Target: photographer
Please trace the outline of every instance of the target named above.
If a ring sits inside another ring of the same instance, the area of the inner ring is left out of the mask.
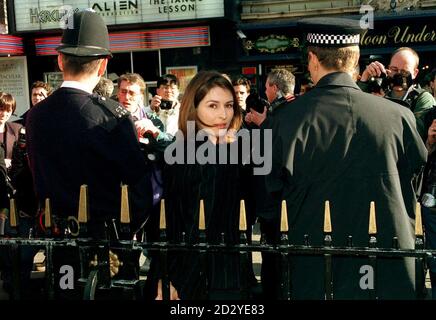
[[[178,121],[180,108],[180,104],[178,100],[179,92],[179,82],[176,76],[169,74],[165,74],[158,78],[157,83],[156,95],[152,99],[150,107],[151,111],[155,112],[164,125],[165,132],[170,134],[174,136],[178,130]]]
[[[407,106],[415,114],[417,128],[420,135],[425,142],[427,134],[424,122],[424,116],[432,107],[436,103],[431,94],[422,89],[419,85],[414,83],[419,71],[419,55],[412,49],[407,47],[403,47],[398,49],[392,54],[389,66],[385,67],[382,63],[375,61],[369,64],[364,71],[358,84],[361,89],[366,92],[371,92],[371,83],[378,82],[386,97]]]
[[[267,122],[263,122],[274,114],[276,109],[286,105],[295,99],[294,93],[295,83],[295,76],[290,72],[285,69],[275,69],[268,74],[265,86],[265,91],[268,101],[271,105],[271,112],[267,117],[267,107],[265,107],[263,111],[250,108],[250,112],[245,115],[245,120],[247,124],[253,123],[259,127],[264,128],[268,128]],[[250,107],[247,103],[248,109]]]
[[[147,111],[147,109],[143,106],[145,87],[145,82],[139,74],[135,73],[128,73],[121,75],[118,79],[118,90],[117,97],[120,104],[130,112],[139,136],[144,136],[144,134],[149,134],[151,139],[156,142],[156,147],[162,152],[168,144],[172,141],[173,136],[165,132],[163,123],[156,114]]]

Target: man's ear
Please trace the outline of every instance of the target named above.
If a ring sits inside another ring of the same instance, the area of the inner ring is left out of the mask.
[[[104,58],[102,62],[100,64],[98,71],[98,76],[100,77],[104,75],[105,73],[106,68],[108,63],[108,58]]]
[[[419,69],[417,68],[414,70],[413,79],[417,79],[416,78],[419,72]]]
[[[277,93],[279,90],[278,86],[275,84],[272,85],[275,93]]]
[[[62,54],[58,54],[58,57],[57,57],[59,69],[63,72],[64,71],[63,68]]]
[[[319,63],[318,57],[312,52],[310,50],[308,53],[308,62],[311,62],[315,64],[316,65],[320,64]]]

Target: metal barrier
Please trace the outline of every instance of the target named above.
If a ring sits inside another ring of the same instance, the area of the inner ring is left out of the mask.
[[[350,236],[346,247],[332,247],[332,228],[329,202],[325,202],[324,227],[324,246],[311,246],[307,235],[303,246],[291,244],[288,239],[288,227],[286,203],[282,202],[281,224],[280,228],[281,238],[279,245],[271,245],[264,242],[248,244],[244,201],[241,199],[239,229],[240,235],[239,244],[229,245],[224,242],[224,236],[220,244],[210,244],[206,242],[206,231],[203,199],[200,203],[199,232],[199,243],[189,244],[183,240],[179,243],[170,243],[167,238],[166,229],[165,200],[161,200],[160,227],[160,241],[151,243],[129,240],[120,240],[119,236],[111,240],[97,240],[87,237],[88,209],[87,186],[81,186],[78,217],[79,229],[73,238],[53,239],[48,231],[45,238],[37,239],[11,238],[0,237],[0,250],[9,250],[13,266],[13,286],[12,299],[20,299],[19,285],[20,277],[20,249],[25,246],[46,250],[45,294],[47,299],[55,299],[55,290],[53,252],[57,250],[73,249],[79,257],[80,273],[77,284],[83,287],[83,299],[92,300],[96,298],[96,292],[103,291],[109,295],[114,289],[129,292],[129,299],[141,299],[143,281],[139,277],[139,257],[142,250],[156,251],[158,260],[164,300],[170,299],[170,281],[168,271],[168,256],[173,252],[198,252],[203,270],[207,268],[206,254],[214,252],[239,253],[241,274],[247,274],[246,269],[250,252],[269,252],[278,254],[280,258],[281,275],[280,290],[282,300],[292,300],[292,290],[290,260],[292,256],[304,255],[324,257],[324,288],[326,301],[334,299],[333,281],[333,259],[338,256],[367,257],[370,266],[377,272],[377,259],[386,257],[399,258],[409,257],[415,259],[416,299],[424,299],[424,293],[420,288],[425,288],[425,271],[426,259],[436,255],[436,250],[425,250],[420,205],[416,204],[415,249],[398,249],[398,239],[394,237],[392,248],[377,248],[377,231],[375,215],[375,205],[371,202],[369,220],[369,241],[367,247],[354,247]],[[129,234],[130,217],[127,186],[122,186],[121,194],[120,233]],[[9,220],[11,228],[17,228],[16,207],[15,201],[11,199]],[[45,206],[45,227],[49,231],[52,224],[50,202],[47,198]],[[249,289],[248,280],[242,279],[240,291],[243,297],[249,299]],[[378,299],[377,287],[370,288],[370,299]]]

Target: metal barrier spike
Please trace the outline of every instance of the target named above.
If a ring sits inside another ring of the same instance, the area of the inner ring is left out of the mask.
[[[376,220],[375,203],[373,200],[370,204],[370,208],[369,227],[368,231],[369,235],[369,248],[377,248],[377,231]],[[378,300],[377,287],[377,282],[374,280],[373,287],[368,289],[369,297],[372,300]],[[375,275],[377,272],[377,255],[372,255],[372,254],[368,256],[368,261]]]
[[[281,270],[280,275],[280,299],[285,300],[291,300],[290,279],[290,272],[289,255],[287,251],[280,251],[280,266]],[[289,229],[288,222],[287,205],[286,200],[282,200],[281,207],[280,236],[280,247],[284,249],[289,246],[288,231]]]
[[[86,185],[81,185],[80,190],[79,204],[78,215],[78,222],[81,224],[85,224],[87,223],[89,218],[88,211],[88,186]]]
[[[288,220],[287,209],[286,200],[284,200],[282,201],[281,210],[281,218],[280,231],[283,232],[288,232],[289,229],[288,224]]]
[[[325,281],[324,286],[325,284],[325,300],[333,300],[334,295],[333,290],[333,269],[332,267],[333,263],[332,254],[324,254],[324,263]],[[324,212],[324,246],[327,248],[332,246],[332,235],[331,237],[332,230],[331,221],[330,206],[329,201],[325,201]]]
[[[9,214],[10,224],[11,227],[17,227],[18,223],[17,218],[16,202],[14,198],[10,199],[10,210]]]
[[[165,200],[163,199],[161,199],[160,204],[160,222],[159,226],[160,230],[165,230],[166,228],[166,219],[165,204]]]
[[[423,235],[422,217],[421,210],[421,206],[419,202],[416,203],[415,223],[415,235],[418,237],[422,237]]]
[[[204,231],[206,230],[205,221],[204,201],[203,199],[202,199],[200,200],[199,217],[199,229],[200,231]]]
[[[415,274],[416,296],[417,299],[424,299],[426,295],[425,278],[425,259],[418,256],[415,260]],[[416,203],[415,220],[415,250],[424,250],[424,238],[422,222],[421,206],[419,202]]]
[[[223,231],[220,235],[220,243],[221,245],[225,245],[225,238],[226,240],[225,235],[225,234]]]
[[[247,239],[247,226],[245,204],[245,202],[242,198],[240,201],[239,230],[240,234],[239,244],[242,246],[246,246],[248,244]],[[239,268],[242,274],[249,274],[248,267],[247,267],[250,262],[249,255],[248,251],[240,251],[239,254],[240,257],[239,262]],[[248,299],[249,295],[249,288],[250,286],[247,278],[242,276],[240,284],[241,295],[242,299]],[[225,246],[225,233],[221,233],[221,240],[220,244]]]
[[[130,224],[130,212],[129,201],[128,186],[126,185],[122,185],[121,188],[121,203],[120,220],[121,224]]]
[[[330,206],[329,201],[325,201],[324,219],[324,233],[331,233],[332,231],[331,219]]]
[[[350,234],[347,238],[347,246],[349,247],[353,247],[353,238]]]
[[[240,200],[240,212],[239,227],[239,231],[247,231],[246,213],[245,206],[245,202],[244,200]]]
[[[46,198],[45,203],[44,216],[45,220],[44,221],[44,226],[46,229],[50,229],[52,227],[51,220],[51,203],[49,198]]]
[[[160,271],[160,278],[162,281],[162,296],[163,300],[170,300],[170,283],[168,271],[168,249],[164,249],[159,251],[158,257],[160,265],[161,270]],[[160,201],[160,220],[159,225],[160,233],[159,240],[162,244],[167,242],[166,227],[166,214],[165,199],[162,198]]]
[[[304,237],[304,246],[310,246],[310,238],[308,234],[306,234],[302,237]]]
[[[392,248],[395,249],[399,249],[399,246],[398,237],[393,237],[392,242]]]
[[[370,204],[370,208],[369,227],[369,232],[367,232],[371,235],[376,235],[377,233],[376,218],[375,203],[373,200]]]

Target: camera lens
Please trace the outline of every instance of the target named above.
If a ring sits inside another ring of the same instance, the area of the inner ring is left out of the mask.
[[[172,108],[172,101],[166,100],[161,100],[160,108],[166,110],[168,110]]]

